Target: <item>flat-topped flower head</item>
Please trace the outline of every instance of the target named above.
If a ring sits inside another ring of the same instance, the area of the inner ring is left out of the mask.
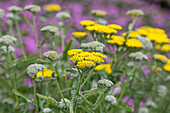
[[[117,99],[112,95],[107,95],[105,98],[105,100],[109,102],[113,105],[117,103]]]
[[[123,45],[125,42],[125,38],[120,36],[112,35],[110,40],[107,40],[107,43],[112,44]]]
[[[149,113],[149,111],[147,107],[141,107],[140,109],[139,107],[138,113]]]
[[[22,8],[18,6],[13,5],[15,6],[10,6],[8,9],[8,11],[15,13],[21,12],[22,10]]]
[[[92,9],[91,14],[96,17],[101,17],[101,18],[106,16],[107,14],[108,13],[102,10],[93,10]]]
[[[76,40],[80,41],[85,39],[87,35],[87,33],[85,32],[73,32],[72,35]]]
[[[129,57],[133,58],[137,60],[147,60],[148,58],[146,55],[141,52],[137,52],[129,54]]]
[[[57,52],[55,51],[49,51],[44,53],[43,52],[44,57],[45,57],[52,61],[58,61],[60,58]]]
[[[14,14],[15,13],[9,13],[5,16],[9,19],[14,20],[20,20],[20,17],[19,16]]]
[[[76,55],[83,52],[83,50],[81,49],[72,49],[67,52],[67,53],[69,57]]]
[[[18,40],[14,37],[9,35],[5,35],[1,37],[0,40],[0,44],[4,44],[4,45],[8,46],[16,42]]]
[[[84,20],[79,23],[84,27],[89,26],[96,24],[95,23],[95,22],[90,20]]]
[[[160,61],[164,63],[167,63],[168,62],[168,58],[166,56],[159,54],[155,54],[154,53],[153,58]]]
[[[0,9],[0,18],[4,16],[4,10],[2,9]]]
[[[164,85],[158,85],[158,89],[157,92],[158,90],[158,95],[161,97],[163,97],[167,95],[167,90],[168,90],[166,86]]]
[[[57,4],[46,4],[48,5],[44,5],[44,7],[43,7],[45,11],[49,12],[60,11],[61,10],[61,6]]]
[[[105,50],[105,45],[104,44],[97,41],[92,41],[94,42],[85,43],[81,44],[81,48],[86,49],[89,51],[96,52],[103,52],[104,48]]]
[[[96,63],[92,61],[88,61],[82,60],[84,61],[79,61],[76,66],[77,67],[82,69],[85,68],[91,68],[96,66]]]
[[[94,70],[97,71],[104,69],[104,70],[107,74],[111,74],[112,73],[111,64],[101,64],[97,66],[96,66]]]
[[[51,109],[49,108],[44,108],[43,111],[43,113],[50,113],[51,111]]]
[[[152,42],[145,37],[141,36],[137,36],[137,37],[142,43],[142,48],[147,49],[145,50],[149,50],[153,49],[153,45]]]
[[[140,17],[144,15],[144,12],[138,9],[132,9],[134,10],[129,10],[126,14],[132,17],[132,18],[135,17]]]
[[[15,48],[11,46],[8,46],[8,51],[6,46],[2,46],[0,49],[1,50],[5,53],[7,53],[7,51],[11,53],[11,52],[15,52]]]
[[[99,85],[103,87],[112,87],[114,85],[113,82],[107,79],[103,79],[98,81],[98,85]]]
[[[41,8],[40,6],[36,5],[28,5],[24,7],[24,9],[34,14],[36,14],[40,12]]]
[[[64,98],[64,100],[62,98],[61,101],[59,103],[59,107],[62,108],[66,108],[64,101],[65,99],[65,101],[67,106],[68,107],[69,107],[71,102],[69,102],[71,101],[66,98]]]
[[[66,20],[71,18],[71,16],[69,12],[63,11],[61,12],[60,12],[56,14],[56,18],[59,18],[61,20]]]
[[[113,29],[120,30],[124,29],[122,27],[122,26],[115,24],[110,24],[107,26]]]
[[[46,26],[40,29],[41,32],[46,32],[57,33],[58,32],[58,28],[55,26],[49,25],[47,26]]]
[[[105,25],[98,24],[94,24],[95,28],[95,31],[100,34],[108,34],[106,35],[111,34],[116,34],[118,31],[115,29],[113,29]]]
[[[45,68],[44,68],[40,71],[38,71],[36,75],[37,75],[37,78],[42,78],[40,77],[45,78],[52,78],[53,76],[52,77],[53,70]],[[30,76],[33,78],[34,78],[34,76]],[[57,76],[57,74],[54,75]]]
[[[169,44],[165,44],[161,45],[160,44],[156,45],[156,47],[157,51],[158,50],[167,52],[170,51],[170,45]]]
[[[164,70],[167,70],[165,71],[170,72],[170,59],[168,59],[168,62],[164,65],[163,69],[164,67]]]
[[[33,76],[43,69],[44,68],[46,67],[44,65],[35,63],[36,64],[32,64],[27,67],[27,74],[31,76]]]
[[[139,48],[137,47],[142,47],[142,42],[140,40],[136,39],[128,39],[126,43],[127,46],[130,47],[136,47]]]

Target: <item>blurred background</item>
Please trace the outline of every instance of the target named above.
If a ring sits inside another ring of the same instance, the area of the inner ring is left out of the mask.
[[[13,5],[17,5],[23,8],[27,5],[34,4],[41,6],[42,10],[41,11],[38,15],[36,21],[38,29],[38,30],[44,26],[46,25],[53,24],[57,24],[61,21],[59,19],[55,18],[55,16],[57,12],[47,13],[43,10],[43,6],[49,4],[58,4],[62,7],[62,11],[68,11],[71,13],[72,17],[67,23],[73,23],[73,28],[69,30],[69,31],[66,38],[66,42],[68,42],[71,37],[71,33],[75,31],[83,31],[83,29],[80,24],[81,19],[82,20],[89,19],[91,20],[95,18],[90,13],[91,10],[97,9],[106,11],[108,15],[104,18],[107,20],[108,24],[117,24],[122,25],[124,29],[122,30],[126,31],[128,25],[131,21],[130,17],[126,16],[126,12],[131,9],[141,9],[145,14],[145,16],[138,20],[135,24],[135,28],[138,28],[140,26],[150,26],[165,29],[167,34],[170,36],[170,4],[170,0],[0,0],[0,8],[4,9],[6,16],[9,12],[7,10],[8,7]],[[22,35],[24,43],[27,53],[30,53],[35,54],[37,51],[36,43],[32,29],[23,21],[20,21],[20,27],[22,31]],[[23,10],[23,12],[27,17],[27,18],[31,20],[31,14],[28,12]],[[1,23],[0,27],[5,31],[3,32],[7,31],[8,27],[7,25],[2,25]],[[18,55],[22,55],[20,48],[16,49],[16,54]],[[8,23],[8,18],[6,17],[1,18],[7,23]],[[42,40],[43,38],[42,34],[43,33],[39,32],[39,36]],[[61,46],[58,52],[62,53],[62,49]]]

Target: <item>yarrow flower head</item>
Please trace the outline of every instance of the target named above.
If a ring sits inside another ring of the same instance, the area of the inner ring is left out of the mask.
[[[139,108],[138,113],[149,113],[149,112],[148,108],[144,107],[140,107],[142,108]]]
[[[166,96],[167,92],[167,87],[164,85],[160,85],[159,84],[158,88],[157,92],[158,90],[158,94],[161,98],[162,97]]]
[[[168,61],[164,66],[164,70],[167,70],[165,71],[170,72],[170,58]]]
[[[61,6],[57,4],[46,4],[48,5],[44,5],[44,7],[43,7],[45,11],[49,12],[60,11],[61,10]]]
[[[113,105],[117,103],[117,99],[112,95],[107,95],[105,98],[106,101],[111,102],[112,106]]]
[[[111,74],[112,73],[111,64],[101,64],[97,66],[96,66],[94,70],[97,71],[104,69],[107,74]]]
[[[0,38],[0,43],[5,45],[8,46],[16,42],[18,40],[14,37],[9,35],[5,35]]]
[[[89,26],[96,24],[95,23],[95,22],[90,20],[84,20],[79,23],[84,27]]]
[[[153,107],[153,108],[157,108],[157,107],[156,103],[150,100],[151,101],[146,102],[146,106]]]
[[[53,70],[45,68],[41,69],[43,70],[37,72],[36,77],[39,78],[52,78],[53,76],[52,77]],[[34,78],[34,76],[30,76],[33,78]],[[57,76],[57,74],[54,75]]]
[[[136,47],[139,48],[137,47],[142,47],[142,42],[140,40],[136,39],[128,39],[126,43],[127,46],[130,47]]]
[[[52,61],[58,61],[60,58],[57,52],[55,51],[49,51],[44,53],[43,52],[44,57],[45,57]]]
[[[61,101],[59,103],[59,107],[62,108],[66,108],[64,101],[65,100],[66,104],[69,108],[70,104],[70,100],[69,100],[66,98],[64,98],[64,100],[62,98]]]
[[[110,40],[107,40],[107,43],[112,44],[123,45],[125,41],[125,38],[120,36],[112,35]],[[110,36],[109,35],[109,37],[110,37]]]
[[[115,24],[110,24],[107,26],[113,29],[120,30],[124,29],[122,27],[122,26]]]
[[[91,14],[96,17],[101,17],[101,18],[106,16],[107,14],[108,13],[102,10],[93,10],[92,9]]]
[[[71,18],[71,16],[69,12],[63,11],[58,13],[57,12],[56,17],[62,20],[66,20]]]
[[[24,7],[24,9],[34,14],[36,14],[40,12],[41,8],[40,6],[36,5],[28,5]]]
[[[105,87],[112,87],[114,85],[113,82],[107,79],[103,79],[98,81],[98,86]]]
[[[58,32],[58,28],[55,26],[49,25],[47,26],[46,26],[40,29],[41,32],[46,32],[57,33]]]
[[[21,12],[22,10],[22,8],[18,6],[14,6],[16,5],[10,7],[9,6],[8,11],[15,13]]]
[[[85,39],[87,35],[87,33],[85,32],[73,32],[72,35],[76,40],[80,42],[80,41]]]
[[[49,108],[44,108],[43,111],[43,113],[50,113],[51,111],[51,109]]]
[[[35,64],[37,63],[33,64],[30,64],[32,65],[28,66],[27,70],[27,74],[31,75],[29,76],[34,76],[36,74],[44,68],[45,68],[45,66],[41,64]]]
[[[141,52],[137,52],[129,54],[129,57],[133,58],[137,60],[147,60],[148,58],[146,55]]]
[[[162,63],[167,63],[168,62],[168,58],[166,56],[159,54],[154,54],[153,57],[154,59],[164,62]]]
[[[132,17],[132,18],[136,17],[140,17],[144,15],[144,12],[138,9],[132,9],[134,10],[129,10],[126,14]]]
[[[105,45],[104,44],[97,41],[92,41],[94,42],[85,43],[81,44],[81,48],[83,49],[87,49],[88,51],[99,52],[103,52],[104,48],[105,50]]]
[[[161,45],[159,44],[157,45],[156,46],[157,51],[158,50],[167,52],[170,51],[170,45],[166,44]]]
[[[137,36],[137,37],[142,43],[142,48],[147,49],[145,50],[149,50],[153,49],[153,45],[151,41],[146,38],[141,36]]]
[[[4,10],[2,9],[0,9],[0,18],[4,16]]]
[[[14,52],[15,52],[15,48],[11,46],[8,46],[8,52],[11,52],[9,53]],[[7,47],[6,46],[2,46],[0,49],[1,50],[6,53],[7,53]]]

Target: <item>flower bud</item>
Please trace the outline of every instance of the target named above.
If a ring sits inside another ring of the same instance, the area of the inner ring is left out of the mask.
[[[39,13],[41,9],[40,6],[36,5],[28,5],[24,7],[24,9],[34,14]]]
[[[132,9],[134,10],[129,10],[126,14],[132,17],[132,18],[135,17],[140,17],[144,15],[144,12],[140,10],[136,9]]]
[[[45,57],[52,61],[58,61],[60,58],[57,52],[55,51],[49,51],[44,53],[43,52],[44,57]]]
[[[22,8],[14,5],[14,6],[9,7],[8,10],[9,11],[15,13],[21,12],[22,10]]]

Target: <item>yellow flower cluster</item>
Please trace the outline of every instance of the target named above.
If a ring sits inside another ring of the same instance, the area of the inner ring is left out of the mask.
[[[87,68],[94,67],[96,64],[104,62],[104,60],[108,59],[106,58],[108,57],[102,54],[103,53],[93,52],[87,52],[79,51],[82,49],[73,49],[75,50],[70,50],[69,49],[68,54],[70,57],[70,61],[76,65],[76,67],[83,68]]]
[[[142,42],[140,40],[136,39],[128,39],[126,43],[127,46],[130,47],[142,47]]]
[[[159,50],[168,52],[169,50],[170,52],[170,45],[166,44],[160,45],[159,43],[157,46],[156,44],[156,49]]]
[[[166,56],[159,54],[154,54],[153,57],[154,59],[159,60],[165,63],[168,62],[168,58]]]
[[[73,37],[78,38],[82,38],[87,36],[87,33],[85,32],[73,32],[72,35]]]
[[[112,44],[114,44],[123,45],[125,41],[125,38],[120,36],[112,35],[111,38],[111,40],[108,40],[107,43]]]
[[[155,65],[151,67],[152,71],[161,72],[162,70],[162,68],[158,67]]]
[[[111,28],[113,29],[120,30],[122,30],[122,26],[115,24],[111,24],[107,26]]]
[[[113,29],[106,25],[96,24],[92,25],[94,26],[90,26],[86,27],[86,30],[90,31],[94,31],[101,34],[105,33],[106,34],[113,34],[117,33],[117,30]]]
[[[42,76],[45,78],[51,78],[52,76],[53,70],[45,68],[41,71],[40,71],[36,74],[37,76],[38,79],[41,75]],[[34,78],[34,76],[31,77]]]
[[[44,10],[48,12],[59,11],[61,10],[61,7],[57,4],[49,4],[44,6]]]
[[[167,63],[164,65],[164,69],[169,72],[170,72],[170,58]]]
[[[92,9],[91,14],[98,17],[103,17],[107,15],[107,12],[106,12],[102,10],[93,10]]]
[[[96,23],[94,21],[88,20],[84,20],[80,22],[81,25],[85,27],[88,26],[94,25]]]
[[[136,31],[131,31],[133,32],[129,33],[129,37],[134,38],[138,35],[140,34]],[[122,33],[122,37],[123,35],[125,37],[127,33]]]
[[[81,49],[71,49],[73,50],[69,50],[67,53],[69,57],[76,55],[83,52],[83,50]]]
[[[97,66],[96,66],[94,70],[97,71],[104,69],[107,74],[111,74],[112,73],[111,64],[101,64]]]

